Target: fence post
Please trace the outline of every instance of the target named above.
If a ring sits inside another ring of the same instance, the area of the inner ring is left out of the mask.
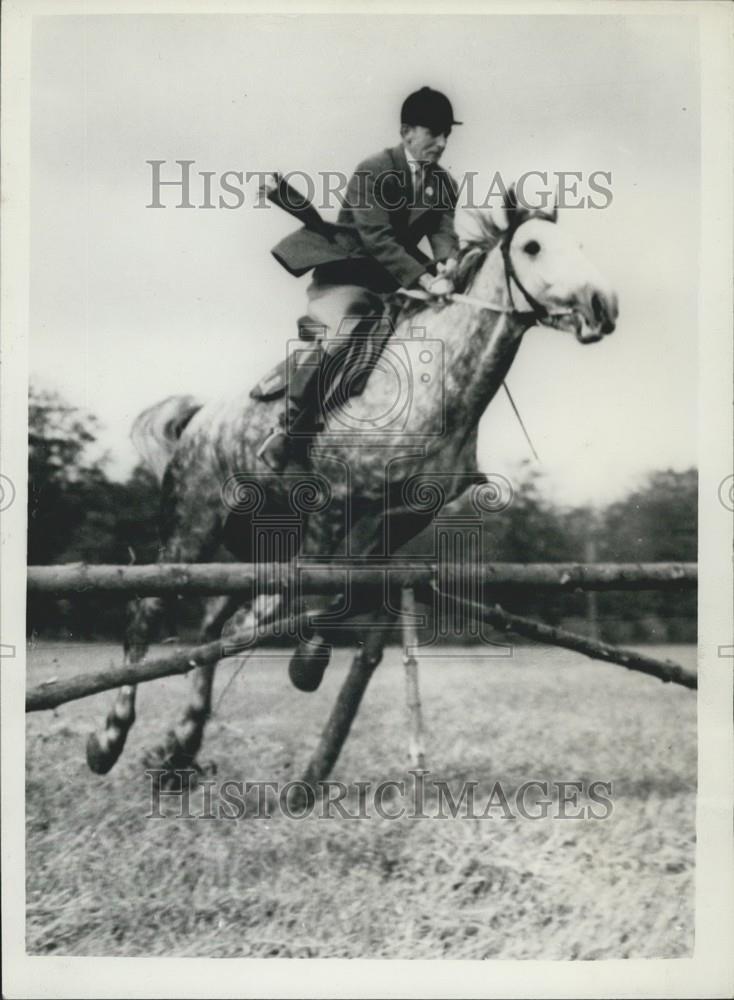
[[[425,770],[425,754],[423,725],[418,676],[418,664],[412,652],[417,646],[417,634],[415,620],[415,594],[411,587],[403,587],[401,595],[403,661],[405,672],[409,738],[409,757],[412,767]]]
[[[331,772],[347,737],[370,679],[381,659],[385,639],[384,631],[370,632],[360,650],[355,654],[346,678],[340,690],[317,747],[303,774],[302,783],[310,786],[315,790],[318,783],[325,780]]]

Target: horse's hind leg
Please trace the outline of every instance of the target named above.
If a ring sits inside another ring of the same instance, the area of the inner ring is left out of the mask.
[[[106,719],[104,729],[99,733],[90,734],[87,742],[86,753],[88,765],[92,771],[98,774],[106,774],[114,765],[123,751],[128,733],[135,720],[136,685],[125,685],[118,690],[113,706]],[[161,598],[148,598],[128,603],[125,642],[125,662],[137,663],[145,656],[151,636],[155,631],[163,617],[165,607]]]
[[[175,772],[188,769],[201,770],[195,759],[202,744],[204,728],[211,713],[212,693],[216,665],[195,668],[192,674],[192,690],[190,702],[179,724],[169,732],[163,744],[146,755],[144,761],[147,767],[164,770],[163,784],[174,780]],[[208,602],[203,628],[203,641],[212,641],[218,637],[237,639],[247,636],[248,648],[256,643],[259,627],[272,619],[279,610],[282,599],[279,595],[259,595],[248,605],[242,605],[241,599],[233,596],[213,599]]]
[[[218,493],[206,488],[200,477],[193,476],[185,462],[176,467],[174,458],[163,480],[161,508],[162,513],[161,524],[162,546],[159,557],[159,563],[204,561],[217,548],[221,535],[221,499]],[[135,686],[127,686],[120,689],[102,733],[90,735],[87,745],[87,761],[93,771],[103,774],[110,770],[121,754],[129,731],[135,719]],[[149,597],[128,606],[128,620],[125,639],[125,653],[127,662],[138,662],[143,659],[160,623],[165,607],[162,599]]]
[[[355,718],[363,696],[374,671],[381,662],[389,624],[378,627],[374,626],[366,631],[364,639],[354,657],[346,678],[338,695],[317,747],[303,775],[303,783],[314,788],[327,778],[335,764]]]
[[[193,668],[190,701],[180,722],[169,731],[163,744],[148,752],[143,759],[147,767],[160,768],[168,772],[198,767],[196,757],[202,744],[204,728],[211,712],[211,700],[216,664]],[[232,617],[241,603],[241,598],[227,596],[213,598],[207,601],[206,610],[201,629],[201,642],[209,642],[218,638],[226,621]]]

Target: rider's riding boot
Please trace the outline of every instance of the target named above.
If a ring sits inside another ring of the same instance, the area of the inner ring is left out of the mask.
[[[280,472],[293,460],[304,462],[308,440],[322,428],[318,421],[319,411],[317,387],[320,359],[320,345],[315,344],[312,350],[300,352],[288,381],[285,406],[280,418],[280,426],[273,429],[257,452],[257,456],[273,471]]]

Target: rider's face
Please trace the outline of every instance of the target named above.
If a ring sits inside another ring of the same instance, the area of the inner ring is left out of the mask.
[[[446,146],[451,129],[449,128],[443,132],[434,132],[423,126],[414,126],[402,124],[401,129],[401,135],[405,145],[413,158],[420,162],[436,163],[440,158]]]

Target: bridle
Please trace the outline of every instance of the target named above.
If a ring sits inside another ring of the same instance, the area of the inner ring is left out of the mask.
[[[517,224],[508,228],[502,239],[500,246],[503,260],[506,285],[512,313],[519,318],[527,317],[538,322],[547,319],[549,315],[549,310],[544,304],[540,302],[529,292],[520,279],[511,258],[511,247],[513,238],[521,226]],[[512,290],[513,281],[531,308],[525,311],[519,310],[515,307]]]
[[[473,296],[461,293],[452,293],[445,298],[452,303],[460,303],[501,314],[509,315],[521,322],[527,322],[531,325],[556,326],[559,320],[572,315],[572,309],[550,310],[529,292],[519,277],[511,257],[511,248],[514,237],[520,228],[529,218],[526,217],[518,221],[514,220],[504,232],[499,246],[502,256],[505,282],[509,301],[509,307]],[[432,298],[429,293],[410,289],[400,289],[399,293],[411,298],[427,302]],[[513,283],[531,308],[522,310],[516,306],[513,294]],[[475,246],[466,253],[464,261],[471,255],[486,252],[483,246]],[[529,217],[537,217],[552,222],[546,216],[539,215]]]
[[[521,226],[530,219],[525,218],[518,222],[513,212],[512,222],[503,233],[500,246],[502,256],[505,281],[509,302],[509,307],[473,296],[460,293],[452,293],[445,298],[450,302],[462,304],[512,317],[522,323],[527,322],[529,326],[538,325],[555,327],[560,319],[573,315],[571,309],[550,310],[530,293],[519,278],[511,258],[511,242]],[[509,401],[535,459],[540,462],[538,454],[505,379],[502,383]],[[427,303],[432,298],[428,292],[399,288],[398,293]],[[531,309],[517,309],[513,295],[513,282]],[[464,262],[472,254],[485,253],[485,247],[477,245],[465,253]],[[544,218],[551,223],[545,216],[530,216]]]

